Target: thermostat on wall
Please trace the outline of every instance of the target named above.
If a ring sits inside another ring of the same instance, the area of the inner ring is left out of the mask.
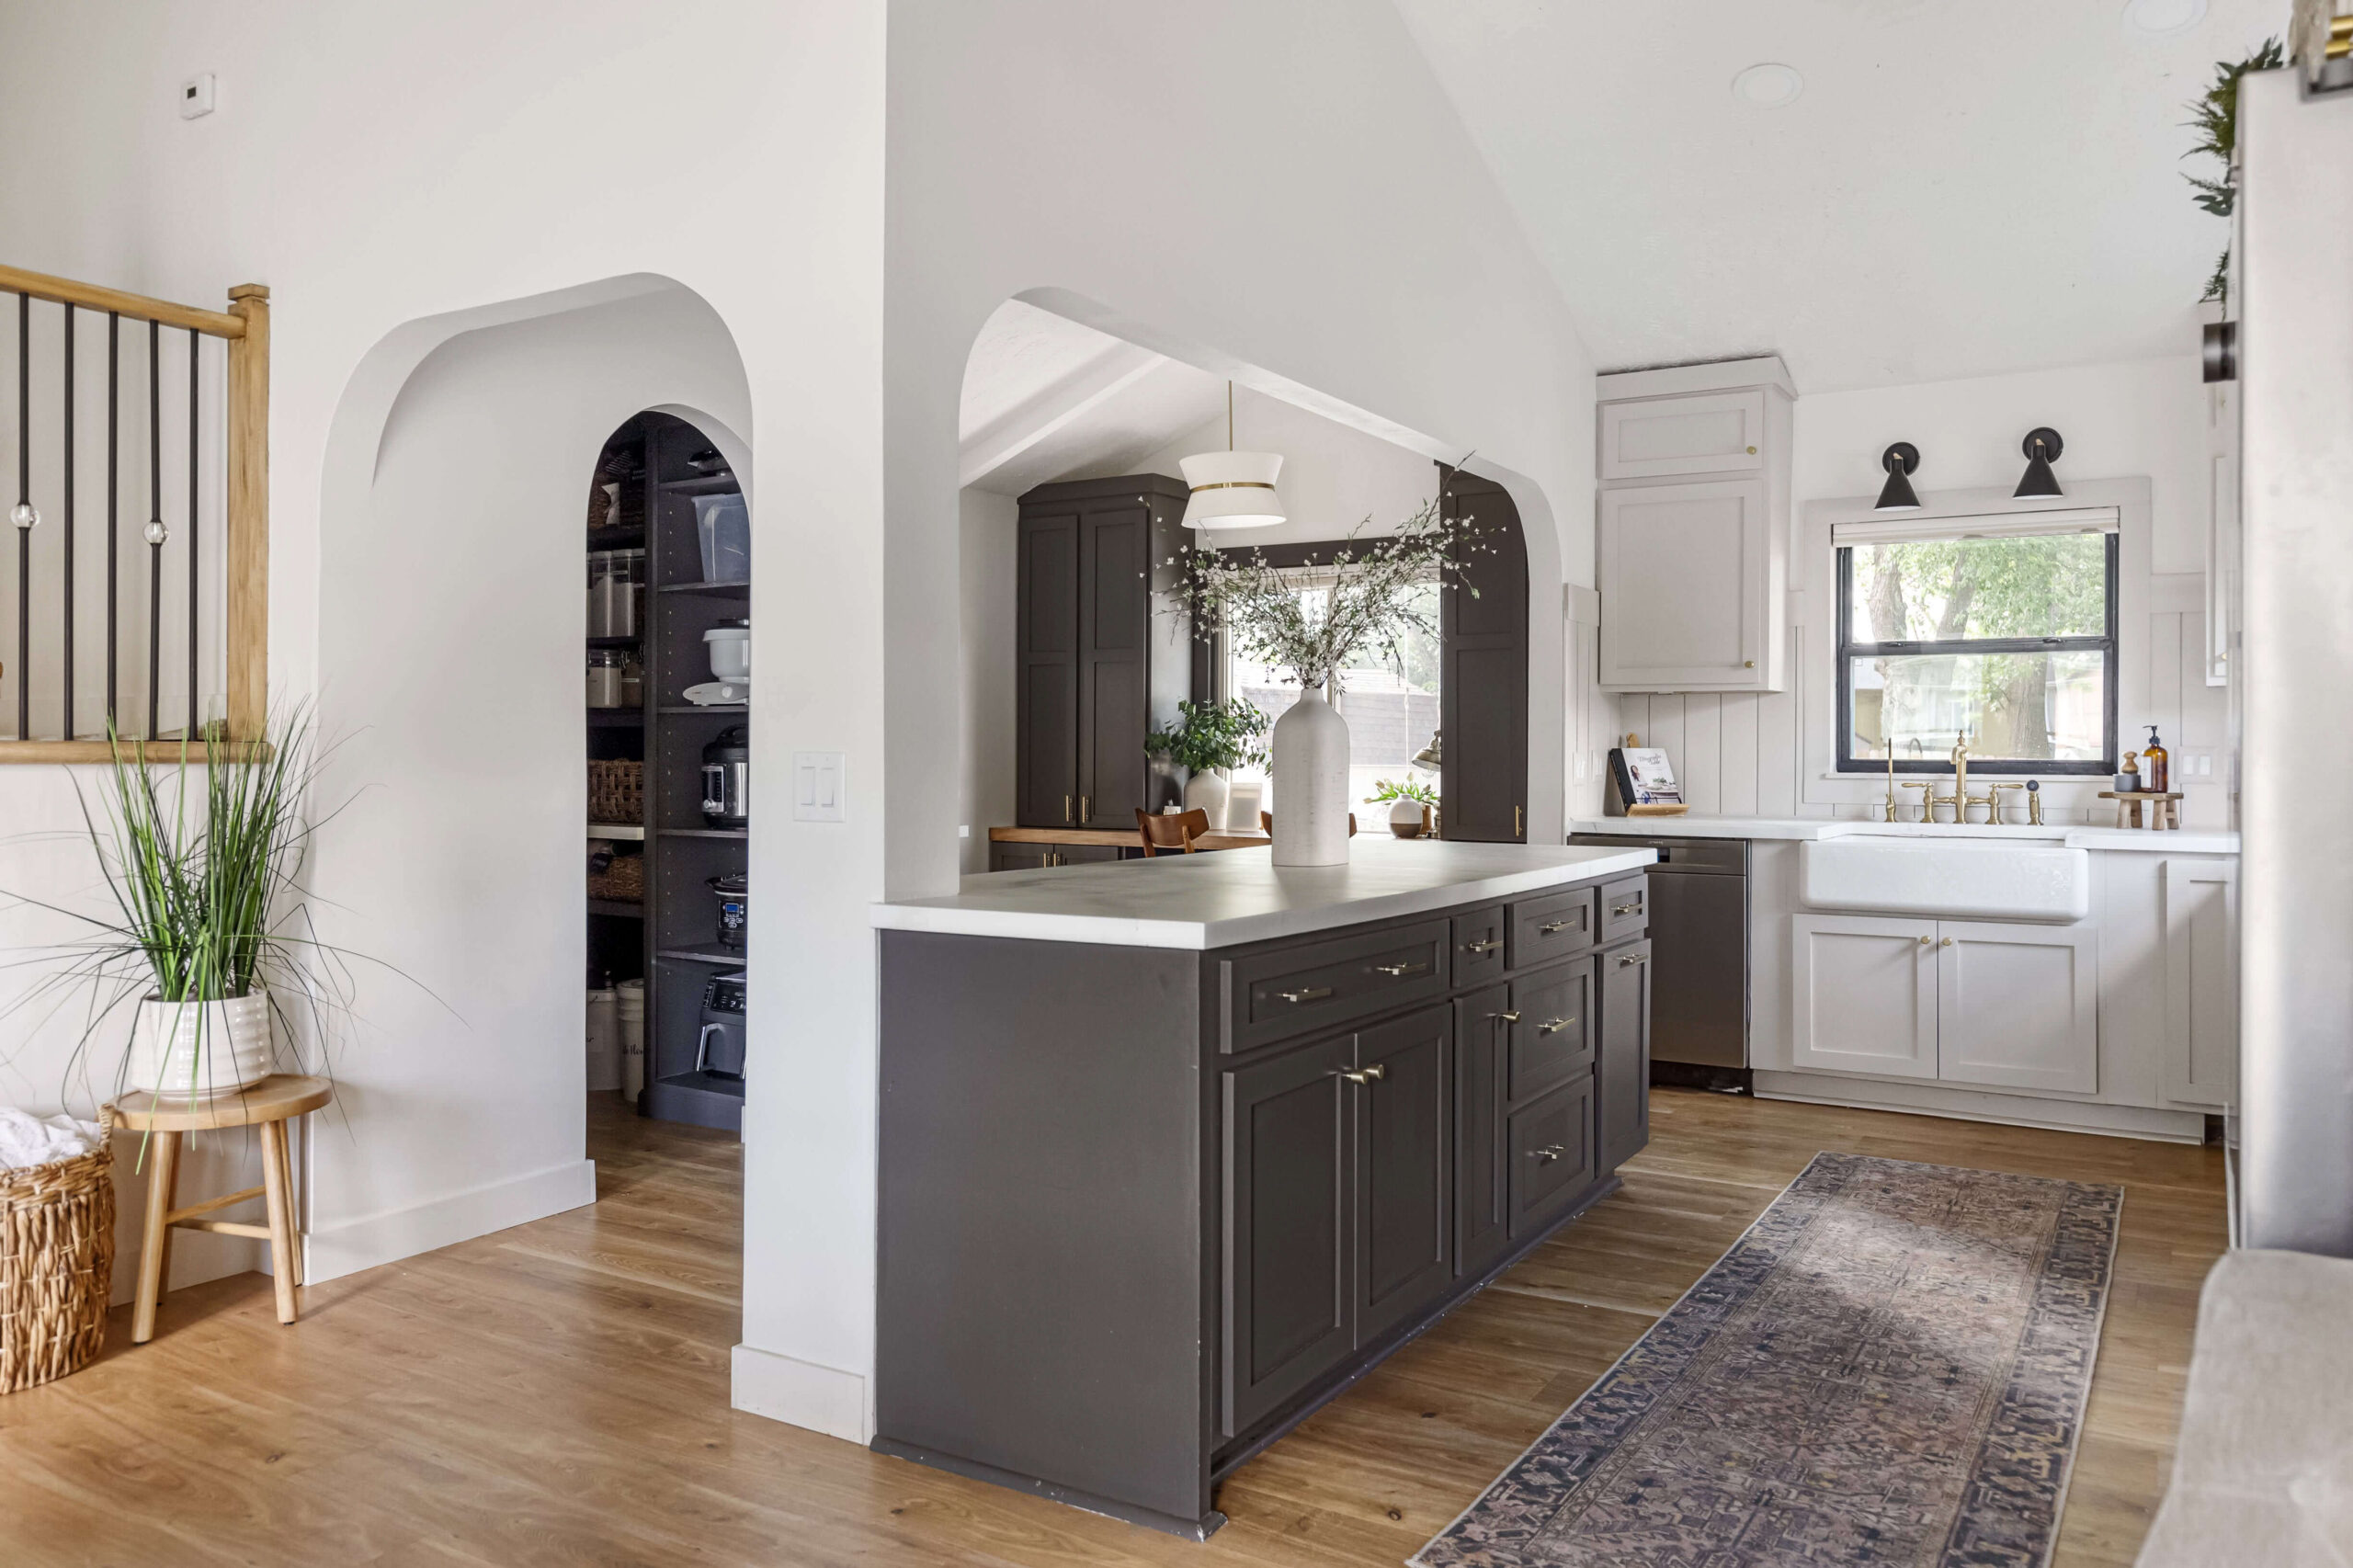
[[[212,113],[215,106],[216,77],[213,73],[202,73],[182,83],[178,103],[179,116],[187,120]]]

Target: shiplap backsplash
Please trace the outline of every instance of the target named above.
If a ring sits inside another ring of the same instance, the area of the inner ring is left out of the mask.
[[[1804,801],[1798,723],[1804,681],[1814,676],[1823,650],[1809,642],[1827,630],[1790,625],[1790,689],[1778,693],[1612,694],[1597,687],[1598,597],[1572,589],[1568,610],[1568,801],[1573,817],[1601,814],[1607,751],[1630,732],[1667,752],[1694,813],[1763,816],[1870,816],[1876,806]],[[2123,656],[2148,659],[2147,714],[2120,713],[2120,733],[2127,750],[2155,722],[2176,759],[2175,787],[2183,790],[2183,826],[2225,829],[2231,825],[2227,689],[2205,684],[2202,576],[2188,574],[2154,576],[2146,634],[2123,637]],[[2089,812],[2053,810],[2049,820],[2111,824],[2112,807],[2100,801]],[[2212,755],[2212,775],[2184,777],[2181,763],[2184,752]]]

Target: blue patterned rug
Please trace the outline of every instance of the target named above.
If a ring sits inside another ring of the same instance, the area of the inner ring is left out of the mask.
[[[2054,1541],[2099,1339],[2122,1199],[2121,1188],[1822,1153],[1701,1280],[1467,1510],[1410,1561],[1432,1568],[2040,1568]]]

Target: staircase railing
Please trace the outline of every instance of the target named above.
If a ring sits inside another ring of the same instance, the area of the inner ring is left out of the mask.
[[[0,306],[13,293],[13,344],[0,324],[0,355],[13,350],[13,407],[0,385],[0,457],[13,460],[17,494],[0,539],[0,583],[12,554],[14,581],[0,597],[0,764],[105,762],[109,727],[128,743],[175,756],[188,741],[260,739],[267,710],[267,542],[268,290],[256,283],[231,289],[226,311],[207,310],[0,266]]]

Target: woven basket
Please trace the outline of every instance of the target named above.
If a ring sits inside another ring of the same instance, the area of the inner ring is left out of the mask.
[[[0,1394],[69,1375],[95,1358],[103,1345],[111,1289],[115,1231],[115,1200],[110,1138],[90,1153],[48,1165],[0,1172]],[[102,1113],[102,1125],[111,1128],[111,1117]]]
[[[633,760],[597,761],[588,761],[588,813],[591,823],[632,824],[642,820],[644,810],[643,778],[644,763]]]
[[[590,874],[587,879],[588,897],[627,902],[642,902],[645,889],[643,856],[615,856],[607,872]]]

